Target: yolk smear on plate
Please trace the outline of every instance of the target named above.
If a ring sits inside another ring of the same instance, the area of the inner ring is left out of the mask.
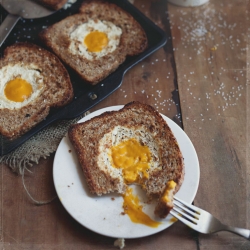
[[[22,102],[26,99],[31,95],[33,90],[31,84],[26,81],[26,80],[20,78],[16,78],[10,81],[6,84],[4,92],[5,92],[5,96],[6,96],[8,100],[16,102]]]
[[[173,216],[170,220],[170,222],[174,223],[178,221],[178,219],[174,217]]]
[[[135,183],[139,183],[140,178],[144,179],[148,179],[149,176],[147,171],[150,168],[149,163],[151,159],[151,153],[148,147],[141,145],[135,138],[131,138],[126,140],[111,148],[111,155],[114,167],[123,169],[123,178],[127,184]]]
[[[92,31],[94,32],[90,32],[86,37],[85,36],[84,43],[88,49],[88,51],[93,52],[99,52],[103,50],[108,44],[108,38],[106,34],[106,33],[98,31]]]
[[[143,224],[147,226],[155,228],[159,226],[162,223],[153,220],[146,214],[142,211],[143,207],[139,202],[139,198],[137,196],[133,195],[133,191],[132,188],[128,188],[126,192],[123,197],[124,198],[123,207],[125,214],[127,214],[134,223],[138,223]]]

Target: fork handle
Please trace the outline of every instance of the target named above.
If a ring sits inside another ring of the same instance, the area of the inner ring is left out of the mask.
[[[250,230],[241,228],[233,227],[229,226],[225,226],[223,230],[231,232],[241,236],[249,240],[250,240]]]

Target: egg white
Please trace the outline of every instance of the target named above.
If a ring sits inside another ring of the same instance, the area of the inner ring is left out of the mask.
[[[136,139],[139,142],[148,147],[151,153],[151,159],[149,163],[150,167],[150,172],[162,167],[159,165],[159,158],[158,147],[153,137],[143,127],[137,128],[129,128],[122,126],[116,126],[112,131],[104,135],[102,139],[100,140],[99,144],[98,165],[101,170],[107,173],[114,178],[119,178],[121,182],[123,178],[122,175],[122,170],[113,167],[112,163],[111,154],[111,148],[119,144],[124,141],[128,140],[132,138]]]
[[[72,54],[77,55],[76,54],[80,55],[89,60],[98,59],[108,54],[113,52],[116,49],[120,42],[120,38],[122,33],[122,29],[118,27],[114,24],[112,22],[106,21],[94,20],[90,19],[89,21],[78,26],[77,27],[70,35],[70,43],[69,50],[70,50]],[[86,46],[83,41],[84,41],[85,37],[92,31],[96,31],[103,32],[107,35],[108,39],[108,45],[99,52],[89,52]]]
[[[39,96],[44,86],[43,77],[41,74],[34,65],[24,66],[20,64],[20,65],[16,64],[18,65],[8,65],[0,69],[0,109],[4,109],[4,108],[13,110],[14,109],[19,109],[33,101]],[[7,83],[17,77],[27,81],[27,82],[31,84],[33,91],[29,98],[28,98],[22,102],[17,102],[9,100],[5,95],[4,90]]]

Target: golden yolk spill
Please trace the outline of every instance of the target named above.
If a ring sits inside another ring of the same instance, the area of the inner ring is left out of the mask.
[[[126,140],[111,148],[111,155],[114,168],[121,168],[123,171],[123,178],[127,184],[136,183],[140,183],[141,178],[148,179],[149,175],[147,171],[150,168],[149,163],[151,159],[151,153],[148,147],[141,145],[135,138],[131,138]],[[132,222],[137,223],[143,224],[147,226],[154,227],[158,227],[161,223],[153,220],[146,214],[142,210],[142,205],[140,205],[138,197],[133,195],[132,188],[128,188],[123,196],[124,200],[123,205],[124,212],[129,216]]]
[[[102,49],[106,47],[108,43],[108,38],[106,34],[106,33],[98,31],[95,31],[91,32],[86,36],[84,40],[84,44],[85,44],[88,50],[88,51],[93,52],[98,52],[102,51]]]
[[[20,78],[15,78],[7,83],[4,90],[5,96],[11,101],[18,102],[22,102],[26,99],[31,95],[33,90],[31,84],[27,82],[27,81]]]
[[[133,195],[132,190],[132,188],[128,188],[126,192],[123,197],[124,199],[123,205],[124,211],[130,218],[134,223],[138,223],[143,224],[147,226],[154,227],[154,228],[158,227],[161,223],[153,220],[146,214],[142,211],[143,206],[139,204],[139,199],[138,197]]]
[[[126,183],[130,184],[132,183],[139,182],[139,177],[145,178],[149,177],[147,170],[150,168],[149,163],[151,159],[151,154],[149,148],[146,146],[142,146],[136,139],[132,138],[122,142],[115,146],[111,147],[111,156],[113,161],[113,165],[115,168],[119,168],[123,169],[123,177]]]
[[[169,196],[171,191],[173,191],[175,189],[176,185],[176,184],[173,180],[169,180],[171,181],[168,181],[165,191],[162,197],[162,200],[165,202],[169,202],[171,201]]]
[[[170,222],[174,223],[178,221],[179,220],[174,217],[173,216],[170,220]]]

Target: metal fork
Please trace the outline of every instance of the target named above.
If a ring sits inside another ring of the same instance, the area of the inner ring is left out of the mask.
[[[174,197],[174,206],[170,213],[179,220],[191,228],[199,232],[206,234],[214,233],[220,231],[228,231],[236,234],[246,238],[246,239],[250,240],[250,230],[234,227],[228,226],[223,224],[211,214],[195,206],[189,204],[181,200],[176,197]]]

